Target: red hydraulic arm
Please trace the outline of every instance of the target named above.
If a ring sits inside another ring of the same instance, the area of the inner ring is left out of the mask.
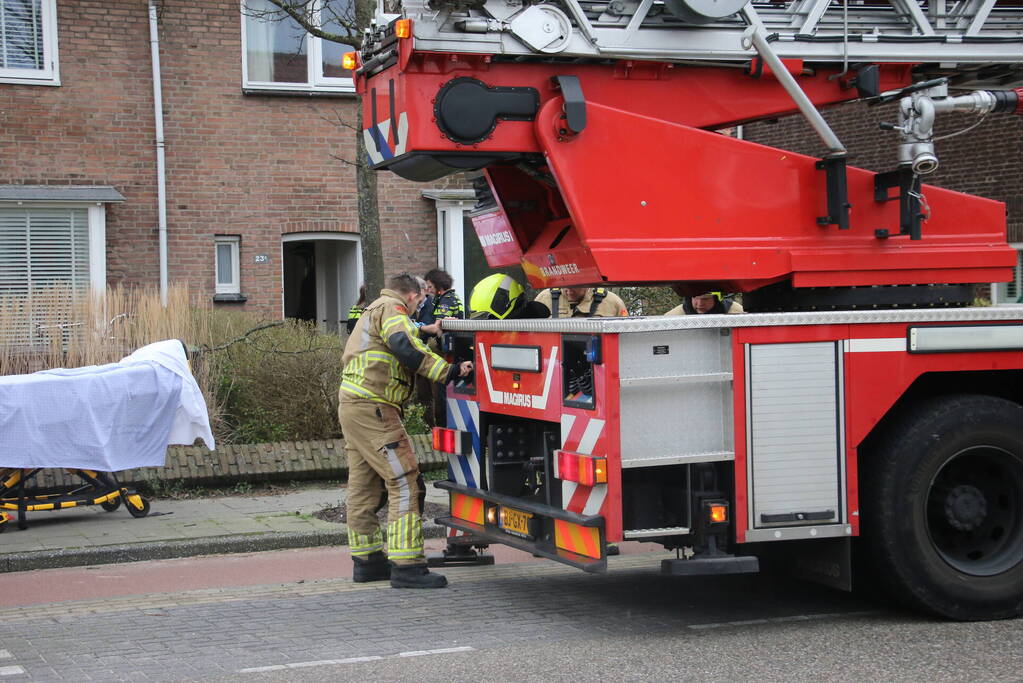
[[[738,124],[796,112],[790,96],[769,72],[754,77],[737,68],[620,61],[605,65],[499,61],[486,56],[413,52],[410,41],[400,41],[397,61],[375,72],[365,69],[356,79],[364,98],[365,136],[375,168],[388,169],[412,180],[429,181],[460,170],[486,169],[474,222],[491,267],[521,262],[533,287],[585,284],[690,282],[693,288],[748,291],[788,279],[796,287],[992,282],[1008,279],[1016,256],[1006,244],[1004,204],[926,185],[912,189],[914,203],[899,202],[898,180],[861,169],[847,168],[848,230],[829,211],[828,174],[818,159],[741,140],[715,131]],[[833,71],[808,69],[796,59],[785,64],[817,108],[859,98],[857,90]],[[886,91],[910,85],[910,65],[879,65],[879,90]],[[907,226],[907,205],[916,213],[916,235]]]

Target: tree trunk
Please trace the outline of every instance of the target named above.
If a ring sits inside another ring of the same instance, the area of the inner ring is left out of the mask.
[[[362,113],[361,103],[358,108],[356,141],[357,155],[356,176],[358,196],[358,220],[361,244],[363,271],[363,280],[366,287],[367,302],[376,298],[379,292],[384,286],[385,280],[380,230],[376,172],[370,169],[368,156],[364,143]]]

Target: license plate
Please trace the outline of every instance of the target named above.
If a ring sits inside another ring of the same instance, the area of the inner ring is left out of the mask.
[[[529,522],[532,518],[534,514],[504,507],[500,510],[499,527],[503,530],[514,535],[527,538],[531,538],[529,527]]]

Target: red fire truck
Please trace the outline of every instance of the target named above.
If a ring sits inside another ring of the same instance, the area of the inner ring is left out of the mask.
[[[954,619],[1002,618],[1023,614],[1023,310],[971,307],[974,283],[1008,281],[1017,257],[1006,243],[1005,205],[921,183],[938,166],[933,120],[950,112],[1023,113],[1023,8],[1016,2],[773,0],[406,0],[382,4],[357,63],[366,144],[373,166],[422,182],[465,170],[481,171],[473,220],[491,267],[520,264],[533,287],[671,284],[681,293],[742,292],[748,315],[460,321],[445,325],[450,356],[475,361],[475,376],[448,389],[449,426],[435,432],[435,446],[450,457],[450,514],[441,519],[464,544],[503,543],[590,571],[605,571],[609,542],[651,541],[678,552],[661,570],[680,575],[752,572],[777,561],[809,577],[849,588],[854,549],[890,590],[917,607]],[[892,172],[876,173],[847,166],[848,152],[818,109],[853,100],[898,103],[883,131],[896,148]],[[822,140],[820,159],[755,144],[734,133],[737,125],[800,111]]]

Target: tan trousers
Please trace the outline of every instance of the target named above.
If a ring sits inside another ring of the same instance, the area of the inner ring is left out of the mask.
[[[386,499],[388,505],[387,558],[399,565],[424,564],[422,520],[425,488],[415,455],[401,421],[398,409],[386,404],[371,401],[353,400],[341,393],[339,418],[344,435],[349,468],[347,507],[350,552],[354,556],[364,556],[383,549],[383,539],[377,516]]]

